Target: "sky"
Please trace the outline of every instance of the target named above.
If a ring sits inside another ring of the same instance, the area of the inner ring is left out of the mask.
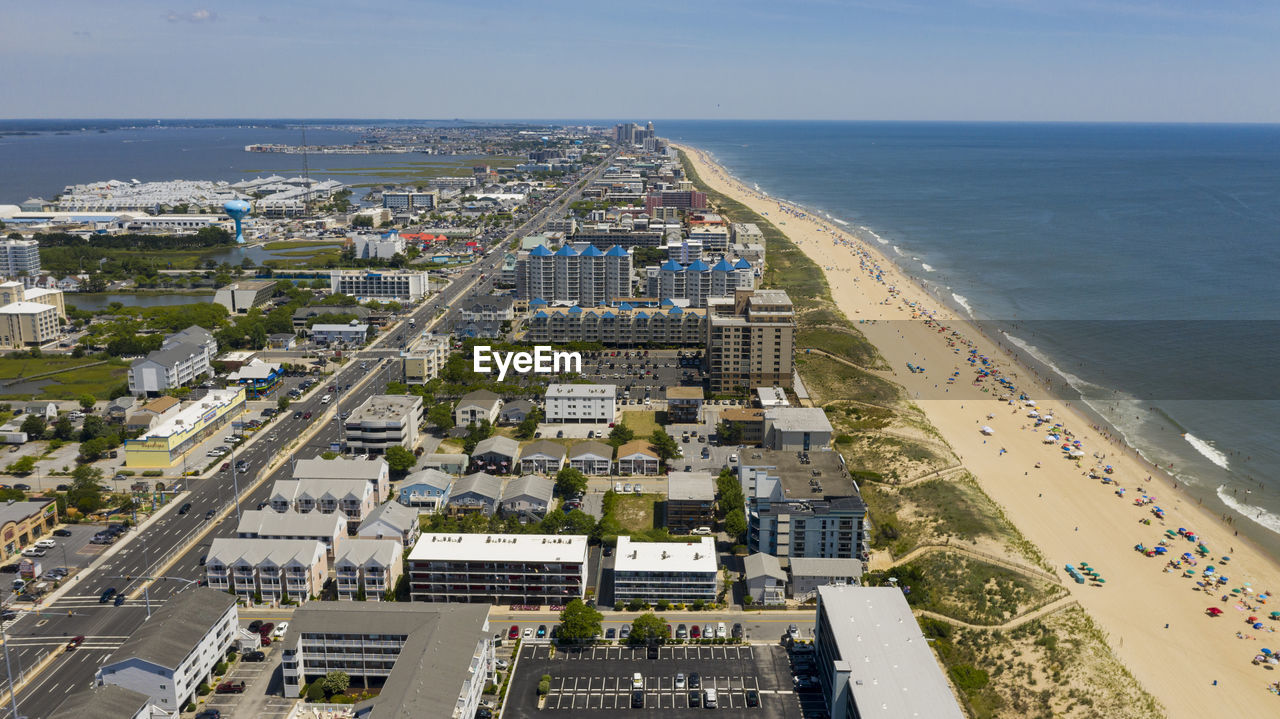
[[[5,42],[0,43],[0,118],[293,118],[790,119],[958,121],[1280,122],[1280,2],[1265,0],[645,0],[483,0],[476,2],[421,0],[48,0],[38,3],[9,0],[4,10]]]

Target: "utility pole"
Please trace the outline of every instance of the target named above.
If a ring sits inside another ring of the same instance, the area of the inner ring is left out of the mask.
[[[0,627],[0,638],[3,644],[6,668],[6,673],[10,691],[10,695],[12,716],[16,719],[19,717],[18,711],[18,707],[16,699],[17,689],[14,682],[11,670],[7,632]]]

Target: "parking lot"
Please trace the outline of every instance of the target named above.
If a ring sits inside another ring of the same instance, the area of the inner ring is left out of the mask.
[[[105,524],[80,524],[78,525],[64,525],[58,528],[70,531],[71,537],[59,537],[48,534],[42,536],[56,542],[56,546],[45,550],[45,556],[39,558],[43,572],[59,567],[65,567],[73,570],[86,566],[96,558],[108,546],[89,543],[94,534],[104,528]],[[0,573],[0,599],[7,601],[12,589],[12,580],[19,577],[15,571]],[[16,566],[22,557],[16,555],[4,564]],[[69,576],[75,577],[74,570]]]
[[[719,707],[774,718],[802,716],[793,685],[786,651],[780,646],[744,645],[708,646],[659,646],[657,658],[650,658],[647,649],[624,646],[564,647],[553,649],[550,644],[529,643],[522,647],[503,715],[516,719],[530,719],[542,713],[603,712],[633,709],[634,674],[639,673],[644,710],[664,716],[685,716],[699,710],[708,688],[716,690]],[[543,675],[551,675],[550,688],[541,713],[537,707],[537,685]],[[759,706],[748,706],[748,693],[754,694]],[[684,674],[684,687],[677,687],[677,674]],[[690,686],[695,673],[699,676],[697,690]],[[698,694],[696,703],[691,704],[690,693]]]
[[[641,404],[647,395],[654,401],[666,398],[663,391],[668,386],[704,386],[705,375],[701,367],[701,360],[694,351],[658,350],[648,352],[646,357],[644,351],[611,350],[600,353],[587,353],[583,361],[582,376],[594,382],[617,385],[619,389],[619,400],[631,399],[634,404]]]
[[[223,717],[248,717],[278,719],[285,719],[297,700],[266,693],[273,676],[280,664],[278,653],[268,653],[267,661],[257,662],[236,661],[222,682],[244,682],[247,688],[243,694],[211,694],[207,696],[201,708],[219,709]]]

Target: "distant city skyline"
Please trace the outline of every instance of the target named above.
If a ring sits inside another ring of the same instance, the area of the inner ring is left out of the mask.
[[[558,0],[532,4],[502,0],[472,5],[416,0],[388,0],[371,4],[332,0],[65,1],[6,7],[7,42],[0,47],[2,118],[609,118],[786,119],[960,121],[1280,122],[1280,56],[1280,5],[1262,0],[1226,0],[1210,4],[1132,0],[800,0],[786,3],[710,1],[619,4]]]

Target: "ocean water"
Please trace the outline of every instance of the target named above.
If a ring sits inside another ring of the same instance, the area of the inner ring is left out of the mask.
[[[1234,517],[1235,526],[1275,553],[1280,549],[1280,274],[1280,126],[665,121],[657,124],[660,134],[708,150],[735,175],[769,193],[829,216],[885,253],[942,301],[982,323],[984,332],[1020,354],[1054,383],[1054,393],[1076,401],[1208,505]]]

